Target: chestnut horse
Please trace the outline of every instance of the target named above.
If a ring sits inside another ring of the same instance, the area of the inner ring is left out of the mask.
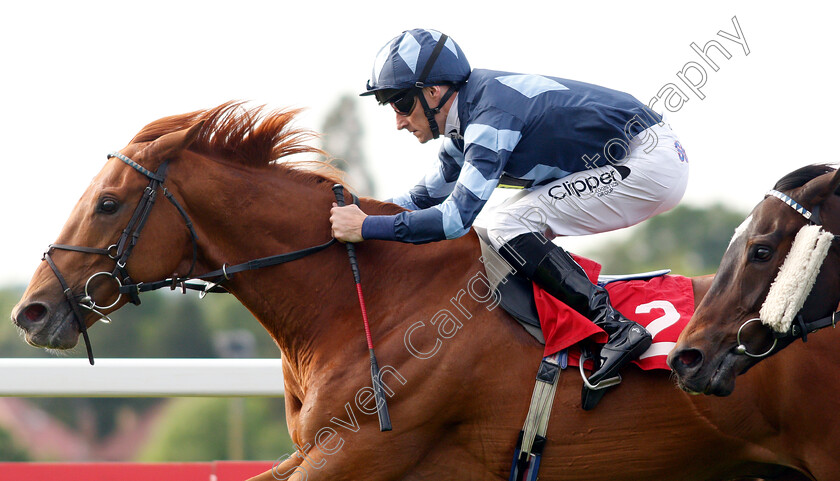
[[[470,284],[482,270],[478,237],[472,233],[456,240],[420,246],[370,240],[356,247],[393,430],[380,433],[370,381],[370,366],[354,284],[344,246],[333,244],[293,262],[225,276],[224,286],[249,309],[275,340],[283,355],[287,425],[298,451],[281,457],[273,470],[256,476],[255,480],[291,479],[326,480],[502,480],[508,477],[516,440],[527,411],[542,346]],[[136,290],[170,277],[199,276],[253,259],[321,245],[330,240],[329,208],[334,200],[332,175],[303,170],[299,162],[273,162],[289,154],[314,150],[302,145],[306,133],[290,128],[293,112],[265,112],[227,103],[214,109],[166,118],[149,124],[123,149],[110,158],[83,195],[12,315],[32,345],[63,350],[75,346],[81,333],[100,317],[130,301],[128,294],[118,298],[118,280]],[[626,369],[624,380],[592,411],[580,410],[581,379],[575,371],[560,375],[540,473],[541,480],[627,481],[631,480],[838,479],[840,459],[808,437],[824,428],[820,418],[806,419],[810,401],[832,380],[789,390],[782,405],[773,386],[816,364],[816,353],[781,378],[778,369],[757,367],[738,392],[724,399],[690,395],[675,388],[667,373]],[[134,212],[150,191],[160,191],[169,199],[152,204],[139,232]],[[399,206],[361,198],[364,212],[383,214],[399,212]],[[804,419],[794,431],[779,431],[779,422],[793,414]],[[708,279],[696,279],[698,300],[708,286]],[[807,460],[798,453],[813,446],[817,454]]]

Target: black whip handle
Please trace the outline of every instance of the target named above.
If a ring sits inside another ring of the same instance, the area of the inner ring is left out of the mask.
[[[348,254],[351,268],[355,282],[358,284],[360,283],[360,275],[355,249],[355,244],[348,242],[345,244]],[[332,188],[336,198],[337,204],[341,207],[346,206],[343,192],[344,188],[341,184],[335,184]]]

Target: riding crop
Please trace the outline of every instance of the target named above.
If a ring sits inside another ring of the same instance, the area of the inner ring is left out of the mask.
[[[372,386],[378,411],[380,431],[390,431],[392,428],[386,400],[381,383],[379,366],[375,354],[371,336],[368,318],[361,285],[359,269],[355,251],[355,247],[353,243],[347,242],[345,245],[347,249],[349,260],[355,283],[361,310],[363,320],[367,343],[370,355]],[[343,193],[344,187],[340,184],[336,184],[332,187],[338,206],[345,206],[344,194]]]

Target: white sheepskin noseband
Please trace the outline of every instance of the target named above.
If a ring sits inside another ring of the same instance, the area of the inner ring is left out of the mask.
[[[790,250],[771,287],[767,297],[760,310],[760,316],[761,322],[777,332],[783,333],[788,331],[796,314],[800,311],[817,278],[822,264],[829,251],[834,236],[829,232],[821,231],[821,225],[805,225],[797,234]]]

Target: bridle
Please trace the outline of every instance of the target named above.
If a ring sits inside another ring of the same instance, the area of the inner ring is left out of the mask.
[[[126,266],[154,205],[158,192],[165,182],[170,159],[165,160],[154,173],[119,152],[111,152],[107,158],[117,158],[149,179],[149,183],[131,217],[116,243],[106,248],[99,248],[61,244],[50,244],[41,259],[46,261],[58,280],[85,342],[89,364],[94,364],[91,345],[81,308],[98,314],[103,322],[110,323],[110,318],[102,312],[115,306],[125,294],[135,306],[140,304],[140,293],[165,287],[197,290],[202,291],[202,296],[208,292],[226,292],[220,284],[230,279],[233,274],[244,271],[258,269],[296,260],[323,250],[337,242],[334,238],[322,244],[288,253],[256,259],[232,266],[223,264],[222,268],[197,276],[192,276],[197,262],[198,250],[197,234],[187,213],[170,191],[163,187],[163,194],[181,215],[190,234],[192,246],[192,258],[190,268],[185,276],[174,275],[169,278],[153,282],[134,282],[129,275]],[[85,283],[83,294],[74,294],[52,258],[51,253],[55,249],[107,256],[116,263],[112,272],[102,271],[92,274]],[[109,305],[98,305],[90,292],[91,280],[102,276],[109,277],[118,284],[117,298]],[[199,283],[187,283],[191,279],[206,281]],[[358,198],[353,194],[353,202],[358,204]]]
[[[800,338],[807,343],[807,334],[829,326],[836,327],[836,318],[840,316],[840,311],[833,313],[829,316],[816,320],[806,321],[801,313],[797,313],[794,322],[786,332],[779,332],[773,331],[773,344],[764,352],[759,354],[751,353],[741,339],[741,335],[746,326],[754,322],[762,322],[761,318],[757,317],[747,320],[739,327],[736,337],[737,345],[735,349],[735,353],[758,359],[769,356],[777,350],[779,340],[794,340]],[[805,219],[808,225],[822,226],[819,205],[814,206],[810,211],[786,194],[775,190],[770,190],[764,198],[774,197],[780,200],[793,209]],[[834,234],[832,242],[840,241],[840,236]]]

